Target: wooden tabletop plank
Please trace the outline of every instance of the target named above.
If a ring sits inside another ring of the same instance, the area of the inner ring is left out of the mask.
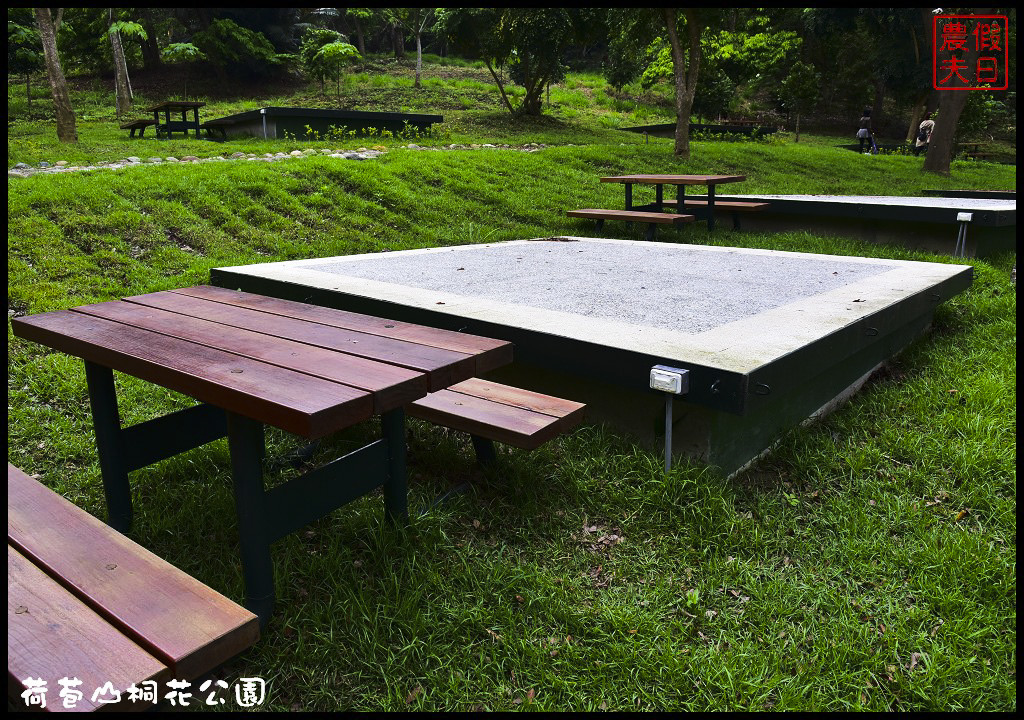
[[[228,326],[251,329],[264,334],[364,357],[426,373],[429,379],[430,389],[435,390],[473,376],[475,365],[474,356],[402,340],[398,340],[198,298],[175,292],[159,292],[146,295],[127,297],[126,301],[201,318]]]
[[[309,438],[318,438],[373,416],[373,398],[370,393],[212,348],[76,312],[59,311],[12,319],[12,328],[15,335],[183,393],[218,407]]]
[[[8,541],[35,564],[125,634],[172,669],[179,677],[194,678],[210,671],[251,646],[259,637],[258,617],[98,520],[8,463]]]
[[[680,175],[658,174],[636,174],[620,176],[601,177],[600,182],[647,184],[694,185],[709,185],[742,181],[746,180],[746,176],[740,175]]]
[[[575,424],[576,418],[581,418],[585,408],[584,404],[493,382],[479,378],[473,378],[449,387],[450,391],[482,398],[508,405],[514,406],[553,417],[564,418]]]
[[[28,678],[46,681],[46,711],[88,711],[109,707],[91,697],[94,691],[110,682],[124,700],[110,707],[121,709],[144,709],[127,701],[127,689],[133,684],[154,680],[161,684],[170,677],[168,668],[53,580],[9,545],[8,550],[8,691],[15,709],[29,710],[20,696]],[[84,695],[72,708],[64,708],[58,681],[64,678],[76,678],[83,683],[75,688]]]
[[[476,356],[477,360],[477,374],[512,362],[512,342],[430,327],[336,309],[211,286],[197,286],[172,291],[178,293],[322,324],[421,344]]]
[[[72,308],[72,312],[79,312],[208,346],[367,391],[374,394],[374,412],[379,413],[402,406],[428,393],[429,387],[426,376],[421,372],[352,355],[262,334],[251,330],[228,326],[197,318],[129,302],[114,301]]]

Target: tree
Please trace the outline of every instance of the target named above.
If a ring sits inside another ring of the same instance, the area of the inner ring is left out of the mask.
[[[964,90],[946,90],[939,92],[939,100],[938,113],[923,165],[923,171],[948,176],[959,119],[967,103],[970,93],[980,91]],[[975,68],[979,54],[975,43],[966,43],[961,54],[951,53],[966,68]],[[991,9],[973,9],[973,13],[979,15],[993,14]]]
[[[205,54],[191,43],[172,43],[165,48],[162,54],[163,60],[171,64],[177,64],[181,63],[186,65],[183,75],[184,83],[184,87],[183,100],[187,100],[187,82],[188,72],[187,65],[202,60],[206,59]]]
[[[365,56],[366,52],[365,38],[365,34],[369,25],[373,22],[374,14],[372,8],[345,8],[345,16],[352,22],[355,29],[356,45],[360,54]]]
[[[678,10],[671,8],[662,8],[660,12],[666,28],[671,48],[674,69],[676,122],[674,153],[677,158],[686,159],[690,158],[689,135],[689,119],[695,93],[701,58],[700,27],[695,9],[690,8],[683,10],[683,18],[679,17]],[[679,36],[679,21],[684,18],[688,44],[684,49]]]
[[[32,73],[37,72],[44,69],[43,56],[38,52],[41,40],[38,31],[34,26],[34,21],[31,12],[28,8],[10,8],[8,12],[8,73],[24,75],[26,85],[27,103],[30,108],[32,103],[30,82]]]
[[[246,28],[227,18],[219,18],[211,21],[206,29],[196,32],[193,37],[193,42],[209,59],[215,70],[222,85],[228,85],[229,72],[233,75],[264,75],[279,61],[274,47],[263,33]]]
[[[346,42],[346,38],[339,32],[324,28],[310,28],[305,35],[299,48],[299,61],[301,69],[308,77],[319,79],[321,93],[323,93],[325,80],[330,73],[331,69],[320,54],[320,49],[326,45],[337,42]]]
[[[360,57],[355,47],[345,42],[333,42],[322,46],[316,53],[317,61],[325,67],[327,72],[335,76],[337,83],[338,101],[340,105],[340,79],[344,66]]]
[[[438,24],[455,50],[467,56],[480,58],[484,61],[496,84],[503,104],[511,114],[541,115],[542,110],[542,93],[546,85],[564,77],[565,67],[561,59],[575,32],[571,10],[564,8],[529,9],[521,8],[446,8],[439,11]],[[517,106],[513,105],[504,75],[507,68],[510,79],[525,88],[524,100]]]
[[[793,65],[789,74],[782,83],[780,87],[780,98],[785,108],[796,114],[795,141],[799,142],[800,115],[809,111],[815,104],[819,96],[821,79],[813,66],[797,60]]]
[[[78,141],[74,113],[72,108],[65,78],[60,63],[56,42],[56,31],[60,22],[61,12],[59,8],[56,19],[52,16],[49,8],[33,8],[43,48],[45,64],[55,106],[58,139],[62,142],[76,143]]]
[[[137,37],[144,40],[147,35],[141,25],[133,22],[114,21],[114,9],[110,8],[108,14],[109,27],[107,33],[110,39],[114,62],[116,94],[116,114],[119,119],[124,113],[131,108],[133,97],[128,71],[121,39],[121,34]]]
[[[422,35],[435,20],[434,11],[430,8],[400,8],[392,10],[393,15],[400,26],[415,36],[417,55],[414,87],[418,89],[421,87],[422,59]]]

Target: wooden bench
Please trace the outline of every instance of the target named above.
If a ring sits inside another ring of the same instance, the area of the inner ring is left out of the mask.
[[[150,126],[157,124],[155,120],[149,119],[140,119],[119,125],[120,129],[126,129],[130,130],[130,138],[134,138],[137,130],[140,137],[144,136],[145,129]]]
[[[654,239],[656,226],[660,224],[679,225],[694,221],[696,216],[656,212],[629,210],[617,210],[588,208],[568,211],[567,216],[572,217],[597,220],[597,230],[600,231],[603,227],[605,220],[625,220],[629,222],[642,222],[648,224],[646,239],[650,241]]]
[[[483,464],[493,463],[496,458],[492,441],[505,443],[522,449],[531,450],[576,426],[583,420],[584,404],[513,387],[477,378],[473,378],[428,395],[408,405],[405,410],[409,415],[457,430],[470,433],[479,461]]]
[[[82,695],[74,710],[135,709],[127,697],[128,688],[148,681],[195,680],[252,646],[260,636],[257,617],[96,519],[8,463],[8,707],[24,708],[28,679],[46,681],[45,710],[62,710],[59,679],[79,678]],[[109,682],[122,699],[114,705],[92,700],[94,691]],[[163,687],[156,696],[162,699],[167,689]]]
[[[760,201],[746,201],[716,200],[714,204],[715,211],[731,211],[733,220],[733,226],[735,230],[740,230],[739,212],[755,212],[764,210],[769,207],[771,203]],[[706,209],[708,204],[707,200],[696,199],[692,200],[686,199],[684,208]],[[678,210],[678,203],[674,201],[665,201],[664,205],[674,210]]]
[[[208,138],[213,138],[215,135],[221,139],[227,139],[225,126],[221,124],[213,124],[209,121],[203,123],[199,126],[201,130],[205,130]]]

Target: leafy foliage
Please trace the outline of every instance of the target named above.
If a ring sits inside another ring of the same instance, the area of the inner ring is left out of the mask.
[[[41,71],[44,67],[38,30],[35,28],[31,13],[27,8],[10,8],[8,16],[8,73],[25,74]]]
[[[301,43],[298,55],[300,67],[307,77],[319,79],[322,91],[326,77],[333,75],[320,50],[326,45],[338,42],[345,42],[346,38],[339,32],[325,28],[310,28],[306,33]]]
[[[547,84],[563,77],[566,70],[562,57],[573,36],[574,28],[570,10],[564,8],[536,9],[506,8],[448,8],[439,12],[438,23],[454,47],[464,54],[484,59],[503,97],[507,109],[514,114],[540,115],[542,109],[541,102],[542,90]],[[518,107],[513,105],[505,88],[505,81],[501,74],[504,70],[508,70],[510,78],[525,89],[525,94]]]
[[[218,70],[243,76],[268,74],[278,60],[274,47],[262,33],[247,29],[228,19],[222,18],[212,21],[207,29],[195,33],[193,43],[205,54]]]

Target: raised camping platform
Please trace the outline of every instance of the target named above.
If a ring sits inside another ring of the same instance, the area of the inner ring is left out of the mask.
[[[371,128],[396,132],[404,130],[407,125],[421,131],[429,129],[433,123],[443,123],[443,116],[394,112],[377,112],[312,108],[266,107],[203,122],[203,128],[220,133],[224,138],[245,135],[266,138],[286,139],[286,133],[296,139],[307,139],[307,128],[322,135],[329,133],[334,127],[361,132]]]
[[[509,340],[515,344],[515,363],[487,378],[588,403],[591,420],[605,420],[656,448],[664,437],[664,395],[649,389],[650,367],[661,364],[689,370],[690,392],[674,403],[673,449],[733,473],[771,446],[783,431],[844,399],[878,366],[906,346],[928,326],[937,305],[971,286],[971,266],[588,238],[564,237],[292,261],[212,269],[211,280],[215,285]]]
[[[960,226],[958,215],[967,211],[972,216],[967,231],[967,256],[981,258],[1016,249],[1016,199],[968,197],[846,196],[814,195],[721,195],[716,193],[716,201],[742,200],[747,201],[762,200],[770,204],[763,211],[742,216],[742,229],[752,231],[785,231],[804,230],[815,233],[847,236],[874,242],[892,244],[939,254],[951,255],[955,248]]]
[[[716,124],[690,123],[690,133],[730,134],[757,137],[777,133],[778,127],[759,125],[755,123],[726,123]],[[672,122],[641,126],[619,128],[624,131],[646,134],[653,137],[674,138],[676,124]]]

